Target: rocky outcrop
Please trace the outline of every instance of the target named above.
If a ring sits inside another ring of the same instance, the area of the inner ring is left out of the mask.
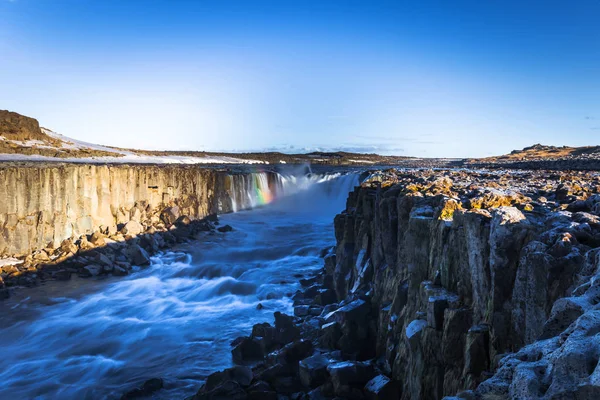
[[[401,383],[403,399],[435,399],[469,389],[475,389],[494,372],[506,353],[512,353],[535,341],[557,337],[593,305],[589,300],[560,298],[570,295],[579,284],[590,285],[590,278],[599,266],[596,255],[600,244],[600,201],[598,176],[588,174],[564,174],[530,173],[509,175],[456,172],[437,173],[426,172],[410,174],[393,173],[396,185],[365,184],[350,196],[346,211],[336,218],[336,236],[338,240],[333,282],[337,294],[342,298],[361,289],[369,293],[376,327],[376,353],[389,377]],[[486,389],[486,398],[537,398],[531,390],[528,397]],[[571,390],[578,378],[549,396]],[[529,375],[530,381],[543,386],[542,379],[536,380]],[[512,363],[503,360],[504,371]]]
[[[179,214],[193,218],[203,218],[212,214],[230,212],[233,208],[230,194],[233,190],[231,173],[222,170],[196,166],[119,165],[30,164],[25,166],[10,164],[0,166],[0,185],[3,189],[0,193],[0,255],[25,255],[49,245],[56,249],[64,239],[92,233],[101,226],[107,231],[116,231],[131,221],[136,221],[127,228],[137,231],[160,223],[164,216],[159,213],[169,207],[176,207]],[[174,221],[168,220],[166,224],[170,226]]]
[[[4,139],[21,141],[36,140],[51,144],[52,139],[43,133],[36,119],[24,116],[17,113],[4,110],[0,110],[0,134]]]
[[[392,171],[374,173],[349,196],[346,210],[335,218],[336,248],[324,255],[324,268],[314,277],[300,280],[305,289],[294,296],[294,316],[275,315],[275,324],[257,324],[250,335],[232,342],[234,361],[249,366],[242,382],[229,372],[217,373],[193,398],[354,399],[474,399],[593,399],[599,394],[600,316],[598,312],[600,272],[600,178],[589,173],[483,173],[452,171]]]

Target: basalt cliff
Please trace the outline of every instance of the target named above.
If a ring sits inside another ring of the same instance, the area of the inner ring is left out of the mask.
[[[402,172],[393,170],[369,176],[348,198],[346,210],[335,218],[336,247],[324,253],[324,268],[319,274],[301,281],[305,289],[296,293],[294,316],[276,313],[274,326],[268,323],[255,325],[250,336],[234,341],[232,355],[239,366],[211,375],[194,399],[416,399],[600,399],[600,285],[600,178],[597,174],[556,172],[484,173],[457,171],[424,171]]]

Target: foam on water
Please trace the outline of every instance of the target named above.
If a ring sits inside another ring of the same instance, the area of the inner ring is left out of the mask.
[[[342,209],[348,192],[357,182],[356,175],[301,176],[280,175],[278,194],[267,207],[222,216],[220,220],[236,229],[226,234],[205,232],[198,240],[153,257],[151,266],[127,277],[50,283],[4,302],[0,323],[3,355],[0,359],[0,398],[82,399],[119,398],[122,393],[152,377],[165,378],[165,388],[155,398],[183,398],[194,393],[208,374],[231,365],[230,342],[238,336],[248,334],[254,323],[272,320],[273,311],[292,312],[290,296],[298,289],[297,274],[305,275],[322,267],[321,249],[334,243],[332,217]],[[269,186],[258,174],[251,183],[263,189]],[[254,194],[245,193],[246,198],[252,199]],[[259,302],[265,307],[257,311]]]

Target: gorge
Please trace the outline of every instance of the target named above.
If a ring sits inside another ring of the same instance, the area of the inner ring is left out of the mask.
[[[4,202],[5,240],[15,246],[5,253],[21,263],[3,265],[3,278],[10,297],[2,302],[1,330],[9,357],[2,360],[2,396],[58,398],[331,399],[440,399],[446,396],[467,399],[545,398],[550,399],[595,398],[599,390],[595,378],[598,363],[596,278],[600,264],[600,176],[593,172],[426,170],[327,169],[311,171],[305,167],[266,171],[169,166],[89,166],[55,165],[48,169],[10,166],[2,171],[3,183],[15,193],[33,193],[21,201]],[[78,175],[72,186],[31,185],[52,173],[63,177]],[[149,266],[141,268],[131,259],[122,259],[118,248],[140,247]],[[142,226],[140,233],[127,232],[132,221]],[[51,223],[39,216],[42,208],[55,218]],[[102,192],[106,182],[124,189]],[[106,264],[122,265],[123,275],[110,268]],[[99,266],[98,274],[90,273],[89,263]],[[103,244],[81,249],[85,241]],[[65,240],[75,248],[65,255]],[[45,262],[34,262],[43,251]]]

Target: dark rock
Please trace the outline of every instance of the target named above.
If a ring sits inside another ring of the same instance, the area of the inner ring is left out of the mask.
[[[313,351],[313,346],[311,342],[306,340],[299,340],[286,345],[279,351],[277,356],[278,360],[282,363],[294,364],[307,357],[311,355]]]
[[[300,330],[295,324],[293,318],[285,314],[278,312],[274,313],[275,320],[275,324],[276,332],[275,341],[280,344],[284,345],[293,341],[300,337]]]
[[[359,388],[362,390],[366,383],[376,376],[376,372],[374,366],[367,362],[345,361],[329,365],[327,369],[331,377],[332,382],[335,394],[339,396],[350,396],[353,388]]]
[[[338,348],[337,347],[338,342],[342,335],[341,327],[339,323],[334,321],[324,325],[321,328],[321,333],[319,339],[319,344],[325,348],[332,349]]]
[[[135,244],[131,244],[126,248],[125,253],[129,261],[134,265],[141,266],[145,266],[150,264],[150,258],[147,252],[140,246]]]
[[[169,207],[164,209],[160,214],[160,218],[166,226],[170,226],[174,224],[179,217],[180,216],[179,207],[175,206],[171,207]]]
[[[112,274],[115,276],[125,276],[129,274],[129,271],[119,266],[115,266],[112,270]]]
[[[210,391],[222,385],[228,381],[233,381],[244,387],[250,386],[253,378],[253,372],[249,367],[243,366],[235,366],[212,374],[207,377],[204,388],[206,391]]]
[[[79,276],[84,277],[92,277],[100,275],[103,271],[103,267],[102,266],[91,264],[93,265],[88,265],[82,268],[79,272]]]
[[[364,323],[368,314],[370,310],[369,304],[365,301],[361,299],[357,299],[333,312],[325,316],[326,321],[330,322],[332,321],[336,321],[343,325],[345,322],[349,321],[359,323]]]
[[[248,396],[246,392],[240,384],[234,381],[227,381],[212,390],[207,391],[202,388],[196,395],[193,400],[247,400]]]
[[[315,303],[322,306],[325,306],[336,302],[337,298],[336,299],[335,291],[331,289],[320,289],[315,297]]]
[[[302,360],[299,364],[299,377],[302,384],[309,388],[315,388],[325,383],[329,376],[327,368],[330,362],[326,356],[319,354],[317,354]]]
[[[154,393],[158,391],[163,388],[164,384],[163,380],[160,378],[153,378],[146,381],[140,388],[136,388],[128,392],[121,396],[121,400],[133,399],[151,396]]]
[[[306,305],[301,305],[294,308],[294,315],[299,317],[303,317],[308,315],[309,313],[310,306]]]
[[[243,363],[251,361],[262,360],[265,356],[265,350],[263,341],[255,337],[253,338],[244,338],[238,343],[235,346],[232,350],[233,361],[237,363]]]
[[[485,326],[475,326],[468,331],[466,340],[465,351],[465,372],[478,376],[484,371],[489,368],[488,348],[489,344],[489,329]]]
[[[229,232],[233,231],[233,228],[229,225],[225,225],[218,228],[216,229],[220,232]]]
[[[183,215],[178,218],[177,219],[174,223],[177,227],[186,226],[190,225],[192,222],[192,220],[187,215]]]
[[[53,272],[52,276],[57,280],[64,281],[71,279],[71,271],[64,269],[63,269]]]
[[[367,399],[372,400],[395,400],[399,399],[400,395],[400,387],[399,382],[390,380],[389,378],[383,375],[378,375],[369,381],[365,386],[364,391]]]

